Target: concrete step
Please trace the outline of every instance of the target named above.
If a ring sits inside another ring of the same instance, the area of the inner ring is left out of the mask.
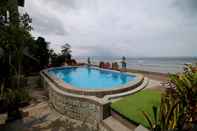
[[[109,117],[104,120],[103,119],[103,124],[112,131],[135,131],[132,129],[130,129],[123,124],[115,118],[112,116]]]
[[[45,114],[49,113],[48,110],[49,107],[47,102],[44,102],[40,103],[36,105],[31,105],[24,108],[19,109],[23,112],[25,118],[26,117],[28,116],[28,117],[37,115],[41,113],[45,113]]]
[[[0,114],[0,125],[2,125],[6,124],[6,121],[8,117],[8,114],[6,113],[2,114]]]
[[[119,115],[119,114],[112,110],[111,112],[111,116],[127,127],[130,129],[134,129],[137,128],[138,125],[135,124],[131,122],[124,118],[122,117],[124,116]]]
[[[150,131],[148,129],[140,125],[133,131]]]
[[[143,83],[138,87],[126,92],[116,94],[110,95],[105,96],[104,99],[107,100],[111,100],[109,101],[113,102],[120,99],[121,98],[125,96],[131,95],[136,93],[144,89],[149,83],[149,79],[146,77],[145,76]]]

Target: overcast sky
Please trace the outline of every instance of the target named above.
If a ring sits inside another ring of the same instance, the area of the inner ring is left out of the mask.
[[[197,0],[26,0],[25,9],[30,15],[33,20],[33,27],[34,29],[32,33],[35,36],[43,36],[51,43],[50,47],[58,51],[64,43],[69,43],[72,47],[74,57],[75,56],[129,56],[127,57],[143,56],[197,56]]]

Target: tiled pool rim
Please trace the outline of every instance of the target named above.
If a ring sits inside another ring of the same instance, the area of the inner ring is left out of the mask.
[[[56,76],[49,73],[48,74],[49,70],[58,69],[78,67],[80,66],[68,66],[66,67],[59,67],[49,68],[42,71],[43,74],[50,79],[53,83],[57,85],[58,88],[67,92],[82,95],[88,95],[92,96],[103,97],[107,95],[110,95],[119,93],[123,93],[123,92],[131,90],[137,87],[143,83],[144,77],[143,75],[131,73],[126,72],[126,74],[130,75],[135,76],[134,80],[130,81],[127,83],[116,88],[108,89],[82,89],[76,88],[73,86],[56,77]],[[122,73],[119,71],[118,71],[106,69],[95,67],[87,67],[90,68],[96,69],[112,72]]]
[[[66,87],[65,89],[65,83],[61,80],[48,73],[49,70],[54,68],[52,68],[41,71],[40,73],[43,87],[47,88],[49,92],[49,104],[51,108],[62,114],[74,119],[82,121],[87,121],[87,122],[96,126],[99,123],[104,119],[110,116],[110,101],[109,101],[111,96],[116,95],[120,96],[125,92],[132,90],[142,84],[145,78],[141,75],[131,73],[133,74],[131,75],[136,75],[136,80],[134,80],[134,82],[128,84],[129,86],[122,89],[111,89],[114,91],[106,90],[86,90],[76,89],[71,86],[66,84],[67,89]],[[60,69],[66,67],[55,67]],[[105,69],[100,69],[103,70],[107,70]],[[91,67],[94,68],[96,67]]]

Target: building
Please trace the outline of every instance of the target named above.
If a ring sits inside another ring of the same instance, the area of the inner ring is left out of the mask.
[[[1,2],[0,9],[0,13],[1,21],[4,20],[2,21],[8,22],[8,21],[12,24],[18,24],[19,20],[18,21],[19,15],[18,6],[20,6],[24,7],[24,0],[4,0]]]

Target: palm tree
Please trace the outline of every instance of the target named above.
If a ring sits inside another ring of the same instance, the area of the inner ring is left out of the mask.
[[[71,52],[71,47],[67,42],[66,44],[62,46],[62,50],[61,51],[64,56],[66,61],[70,61],[72,56],[71,55],[72,50]]]

